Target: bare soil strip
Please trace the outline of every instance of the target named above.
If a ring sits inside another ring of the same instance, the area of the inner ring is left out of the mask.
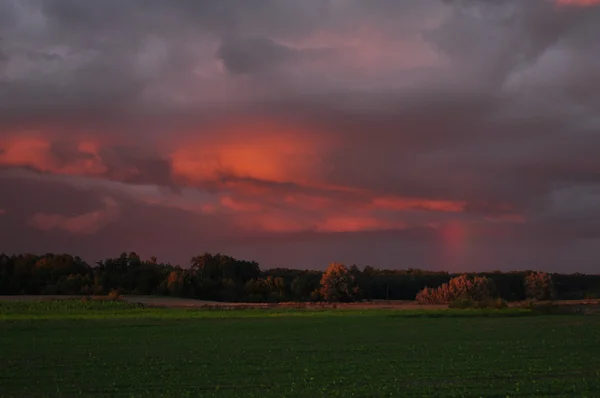
[[[321,303],[299,302],[269,303],[238,303],[198,300],[186,298],[151,296],[136,296],[127,295],[119,297],[123,300],[132,303],[138,303],[146,306],[170,308],[213,308],[224,309],[273,308],[301,308],[330,309],[381,309],[404,310],[436,310],[448,308],[448,305],[425,305],[412,301],[379,301],[348,303]],[[75,299],[80,299],[85,296],[65,295],[13,295],[9,296],[0,296],[0,301],[21,301]],[[571,306],[600,308],[600,300],[565,300],[551,302],[556,306]],[[524,306],[523,302],[508,303],[510,307]],[[546,303],[536,303],[541,306]]]

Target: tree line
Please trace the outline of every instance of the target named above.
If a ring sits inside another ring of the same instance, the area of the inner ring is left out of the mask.
[[[101,295],[112,293],[139,295],[158,295],[235,302],[334,301],[346,302],[364,300],[417,300],[424,303],[444,303],[460,298],[477,299],[481,297],[492,297],[507,301],[520,301],[528,298],[569,300],[574,299],[600,298],[600,275],[577,274],[551,274],[529,271],[462,274],[414,269],[397,270],[379,269],[369,266],[362,268],[333,263],[324,271],[278,268],[262,270],[257,262],[236,259],[227,255],[206,253],[192,258],[188,267],[159,262],[155,256],[145,260],[133,252],[103,260],[91,265],[76,256],[65,254],[52,254],[38,255],[30,254],[10,255],[0,254],[0,295],[38,294]]]

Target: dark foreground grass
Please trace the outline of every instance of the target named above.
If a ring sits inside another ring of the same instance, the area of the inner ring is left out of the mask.
[[[1,397],[46,397],[110,396],[133,397],[157,396],[172,397],[313,397],[320,396],[363,397],[386,396],[402,397],[419,396],[535,396],[600,397],[600,317],[567,315],[510,317],[502,316],[456,316],[456,311],[430,317],[403,316],[389,311],[270,312],[265,310],[232,312],[216,311],[150,310],[125,304],[46,304],[49,316],[41,320],[39,307],[16,304],[0,306],[0,389]],[[71,319],[84,312],[95,314],[97,319]],[[32,316],[29,320],[19,319],[18,307]]]

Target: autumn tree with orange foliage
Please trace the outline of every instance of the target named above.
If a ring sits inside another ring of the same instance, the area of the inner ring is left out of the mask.
[[[525,277],[525,284],[526,294],[528,298],[537,300],[541,301],[546,300],[553,300],[555,296],[554,285],[552,277],[550,274],[543,272],[533,272]]]
[[[178,296],[182,295],[183,291],[184,283],[184,276],[182,271],[175,270],[170,272],[167,278],[166,285],[167,293],[173,296]]]
[[[426,304],[447,304],[457,300],[471,300],[475,302],[479,302],[492,299],[495,289],[493,281],[486,277],[461,275],[453,278],[447,283],[443,284],[437,288],[431,288],[427,287],[418,293],[416,298],[419,303]]]
[[[320,293],[323,298],[327,301],[350,302],[355,301],[358,296],[359,290],[354,276],[347,267],[342,264],[332,262],[324,273],[320,281],[321,285]]]

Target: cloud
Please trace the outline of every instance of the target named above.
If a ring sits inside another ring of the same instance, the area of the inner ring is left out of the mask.
[[[243,39],[228,39],[222,42],[218,50],[217,55],[223,62],[226,69],[233,74],[257,74],[269,76],[276,72],[278,68],[292,67],[294,63],[303,62],[309,62],[313,60],[317,60],[327,56],[329,52],[327,48],[318,49],[320,48],[297,49],[278,43],[271,39],[265,38],[247,38]]]
[[[58,137],[38,132],[30,135],[25,133],[8,136],[5,140],[0,139],[0,167],[9,168],[23,168],[45,173],[79,176],[85,176],[141,184],[150,182],[154,184],[173,187],[170,176],[171,170],[168,160],[137,147],[118,145],[107,145],[97,140],[86,140],[86,139],[67,141]]]
[[[119,204],[111,198],[105,198],[103,208],[87,213],[74,216],[69,216],[58,214],[53,214],[37,213],[32,216],[29,223],[34,228],[44,231],[51,231],[55,229],[63,230],[72,234],[94,234],[104,227],[108,224],[115,221],[119,214]]]
[[[434,0],[414,2],[386,1],[261,0],[251,4],[241,0],[164,2],[155,0],[84,2],[73,0],[0,1],[0,90],[11,101],[0,101],[0,179],[4,185],[0,208],[7,210],[2,219],[16,233],[2,237],[13,247],[68,248],[67,236],[90,253],[102,253],[128,243],[185,259],[182,252],[196,250],[198,241],[206,242],[207,250],[225,249],[255,255],[271,264],[269,242],[278,242],[307,259],[343,253],[365,259],[375,246],[382,255],[369,254],[382,263],[402,254],[392,247],[402,247],[416,263],[476,264],[494,259],[523,264],[533,260],[555,267],[555,257],[543,253],[545,245],[564,248],[564,254],[599,236],[594,190],[600,179],[597,70],[600,66],[600,9],[589,2]],[[448,231],[455,232],[463,244],[452,246]],[[57,234],[61,223],[73,234]],[[112,197],[116,206],[97,201]],[[61,193],[70,194],[67,207]],[[91,236],[102,242],[95,248]]]
[[[568,6],[583,7],[587,7],[600,5],[600,1],[598,0],[556,0],[556,4],[560,6]]]
[[[298,182],[314,177],[322,162],[319,158],[319,146],[325,146],[317,141],[316,134],[288,125],[267,121],[257,122],[239,123],[209,132],[202,139],[183,145],[171,154],[172,171],[175,177],[179,177],[191,182],[208,182],[231,178],[236,179],[250,179],[275,183]]]
[[[2,150],[0,153],[0,165],[7,167],[19,167],[30,168],[42,172],[48,172],[61,174],[88,175],[98,175],[106,172],[106,168],[98,157],[97,153],[97,149],[93,143],[80,142],[77,146],[69,145],[66,147],[61,147],[43,139],[33,138],[17,138],[0,143]]]

